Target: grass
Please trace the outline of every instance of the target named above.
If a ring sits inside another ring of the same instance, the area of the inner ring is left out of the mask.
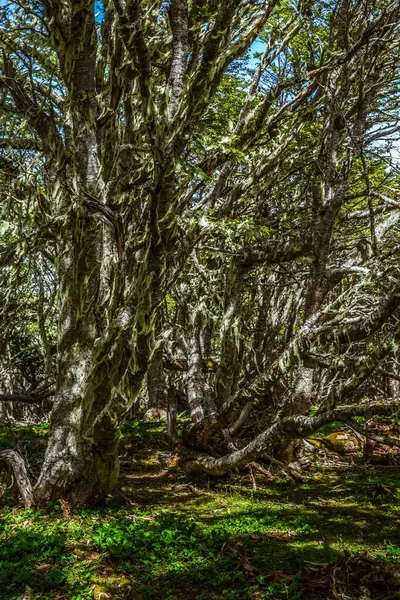
[[[357,466],[339,471],[314,472],[312,481],[300,486],[287,479],[278,479],[273,483],[263,483],[262,477],[257,479],[258,489],[253,492],[251,478],[245,473],[233,474],[222,479],[199,476],[188,482],[173,465],[167,470],[157,455],[168,452],[163,427],[132,423],[127,425],[121,443],[121,457],[123,464],[120,488],[125,498],[113,494],[101,508],[72,509],[67,516],[58,503],[43,510],[25,510],[11,506],[9,498],[4,496],[0,517],[0,599],[19,600],[27,587],[31,588],[32,598],[68,600],[119,598],[167,600],[226,600],[302,598],[309,600],[330,598],[329,589],[309,589],[301,579],[300,572],[311,563],[323,564],[347,556],[374,558],[400,564],[400,474],[397,469]],[[16,428],[15,435],[25,445],[33,463],[40,460],[44,449],[33,442],[48,433],[47,427]],[[369,596],[342,596],[375,600],[398,597],[387,587]],[[1,446],[13,444],[8,431],[1,430],[0,437]],[[393,494],[379,493],[379,484],[389,487]],[[131,499],[135,506],[128,506],[125,499]]]

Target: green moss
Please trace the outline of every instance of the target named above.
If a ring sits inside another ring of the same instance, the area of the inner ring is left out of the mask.
[[[324,437],[314,438],[308,438],[308,442],[319,448],[330,450],[339,454],[343,454],[355,452],[361,449],[361,444],[356,436],[344,431],[336,431]]]

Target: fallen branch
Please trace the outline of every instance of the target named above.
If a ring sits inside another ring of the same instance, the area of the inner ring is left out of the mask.
[[[253,471],[252,464],[254,463],[250,463],[247,465],[249,469],[250,475],[252,482],[252,487],[253,491],[255,491],[257,490],[257,486],[255,478]]]
[[[256,462],[250,462],[248,466],[252,468],[254,470],[265,476],[269,481],[273,481],[274,480],[274,476],[267,470],[258,463]]]

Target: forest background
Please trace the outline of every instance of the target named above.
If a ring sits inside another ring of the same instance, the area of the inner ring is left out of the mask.
[[[0,6],[0,220],[0,407],[3,424],[49,421],[48,442],[35,473],[27,455],[16,441],[0,451],[5,489],[13,484],[26,509],[61,500],[70,507],[103,503],[119,485],[121,437],[131,421],[148,410],[167,419],[167,442],[181,473],[222,476],[243,468],[262,473],[271,461],[298,475],[310,450],[307,440],[324,426],[341,423],[362,444],[383,447],[395,455],[400,444],[396,428],[399,400],[399,130],[399,1],[383,1],[173,0],[166,2],[143,0],[35,0],[2,2]]]

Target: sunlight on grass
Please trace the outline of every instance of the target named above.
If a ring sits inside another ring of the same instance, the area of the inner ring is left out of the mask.
[[[121,485],[136,506],[128,507],[118,495],[111,496],[103,507],[73,510],[66,518],[59,503],[46,510],[24,510],[4,504],[0,514],[0,598],[18,600],[28,585],[42,600],[56,599],[81,600],[92,598],[115,598],[187,600],[266,598],[326,598],[326,594],[302,589],[302,583],[294,574],[310,564],[322,564],[340,559],[345,553],[400,562],[400,539],[398,528],[400,475],[392,470],[355,468],[347,478],[335,473],[318,474],[316,480],[300,486],[287,479],[278,479],[272,484],[264,484],[260,477],[257,491],[252,490],[250,478],[245,473],[222,478],[195,477],[189,485],[182,474],[172,468],[171,474],[157,460],[157,454],[164,441],[162,427],[145,428],[137,424],[127,427],[121,441],[122,454],[129,453],[129,446],[135,448],[135,467],[122,472]],[[19,439],[32,441],[45,435],[47,427],[17,429]],[[392,487],[393,495],[370,497],[368,488],[379,483]],[[238,540],[238,551],[222,551],[232,540]],[[254,571],[243,568],[243,556]],[[7,439],[7,431],[0,431],[0,439]],[[149,474],[149,463],[159,475]]]

